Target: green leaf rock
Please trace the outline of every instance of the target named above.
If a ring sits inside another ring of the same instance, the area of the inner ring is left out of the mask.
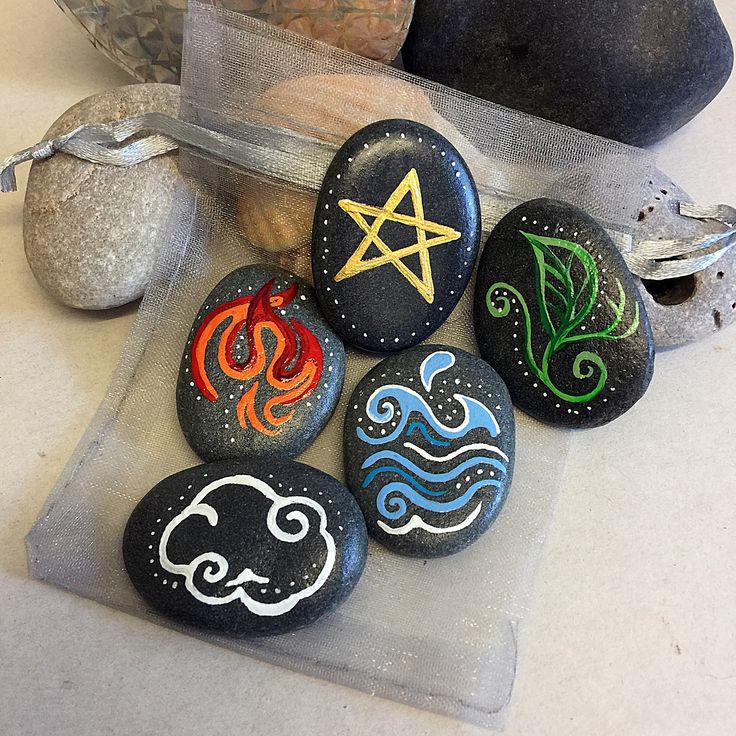
[[[533,373],[557,397],[570,403],[579,404],[592,400],[604,389],[608,376],[607,367],[600,356],[592,350],[581,350],[574,359],[572,371],[577,380],[587,380],[597,376],[596,385],[585,394],[570,394],[557,387],[550,376],[550,366],[556,354],[570,344],[581,342],[593,343],[598,340],[622,340],[632,335],[639,327],[639,304],[635,303],[635,313],[631,325],[621,333],[626,301],[624,289],[617,278],[618,302],[613,301],[603,293],[602,298],[614,315],[606,328],[596,332],[587,332],[581,327],[593,309],[599,296],[599,276],[598,267],[592,255],[579,244],[567,240],[521,232],[533,251],[535,266],[535,282],[537,303],[541,324],[549,340],[539,361],[536,357],[532,345],[532,318],[526,300],[514,286],[503,282],[494,283],[486,293],[486,305],[492,317],[506,318],[511,310],[511,294],[516,298],[523,314],[525,337],[524,346],[526,362]],[[507,295],[492,295],[498,290],[505,290]]]

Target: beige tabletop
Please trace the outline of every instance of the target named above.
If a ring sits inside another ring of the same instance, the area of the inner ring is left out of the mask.
[[[736,732],[736,326],[698,344],[659,354],[653,386],[637,407],[612,425],[576,436],[539,571],[532,610],[526,623],[507,732],[516,736],[571,734],[583,736],[724,736]],[[0,503],[0,735],[8,734],[314,734],[481,734],[480,729],[265,665],[112,610],[28,579],[22,540],[103,396],[134,317],[135,307],[97,315],[60,308],[39,289],[24,259],[21,222],[27,170],[19,173],[19,193],[0,196]],[[0,6],[0,158],[38,141],[56,116],[83,97],[131,80],[97,52],[50,0],[5,0]],[[657,147],[660,166],[702,203],[736,202],[736,76],[717,100],[690,125]],[[736,38],[736,2],[717,0],[725,22]]]

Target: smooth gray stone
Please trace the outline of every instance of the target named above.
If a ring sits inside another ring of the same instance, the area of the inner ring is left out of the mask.
[[[178,169],[178,155],[174,152],[128,168],[97,165],[63,153],[46,160],[34,162],[30,172],[25,200],[23,224],[27,260],[39,284],[57,300],[70,307],[97,310],[120,306],[141,297],[151,277],[155,261],[161,249],[177,186],[183,181]],[[45,138],[57,137],[87,123],[102,123],[155,111],[176,116],[179,108],[179,86],[159,84],[136,84],[107,91],[79,102],[60,117],[47,132]]]
[[[506,0],[424,0],[417,2],[413,22],[403,50],[404,65],[411,72],[492,101],[603,136],[640,146],[660,140],[687,123],[715,97],[730,76],[734,56],[731,42],[712,0]]]
[[[685,277],[662,281],[644,281],[635,277],[649,317],[656,346],[660,348],[672,347],[696,341],[720,331],[736,321],[736,247],[730,249],[725,256],[705,270]],[[679,238],[700,238],[723,231],[726,226],[714,221],[705,221],[680,216],[677,207],[678,202],[693,202],[692,198],[658,169],[650,181],[646,205],[641,209],[636,241],[646,241]]]

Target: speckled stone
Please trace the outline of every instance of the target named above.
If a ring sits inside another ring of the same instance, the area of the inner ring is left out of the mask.
[[[367,351],[390,352],[418,344],[445,321],[459,301],[471,277],[482,231],[477,189],[467,165],[452,144],[431,128],[409,120],[393,119],[370,124],[353,135],[336,154],[325,175],[317,205],[312,236],[312,267],[320,308],[342,340]]]
[[[238,637],[280,634],[308,625],[336,608],[348,596],[360,579],[367,557],[367,534],[362,515],[350,492],[335,479],[308,466],[283,459],[262,460],[243,458],[194,467],[160,481],[138,504],[127,523],[122,542],[125,567],[135,588],[149,604],[169,618],[210,631]]]
[[[58,154],[47,160],[32,163],[26,192],[23,223],[26,256],[36,279],[45,290],[63,304],[80,309],[98,310],[119,306],[141,297],[150,279],[156,259],[161,248],[177,185],[183,181],[179,173],[176,152],[128,168],[110,167],[89,163],[67,154]],[[56,137],[87,123],[107,122],[154,111],[177,116],[179,105],[179,87],[174,85],[138,84],[110,90],[81,101],[61,116],[46,133],[46,138]]]
[[[508,391],[498,374],[479,358],[453,347],[424,344],[382,361],[362,379],[351,396],[345,423],[344,450],[346,480],[363,512],[371,536],[396,553],[417,557],[440,557],[460,551],[478,539],[498,516],[509,491],[514,467],[515,427],[513,411]]]
[[[340,397],[345,369],[345,351],[340,340],[327,324],[318,309],[313,289],[295,275],[274,267],[246,266],[231,273],[215,286],[196,316],[182,357],[176,394],[179,421],[187,441],[203,460],[215,460],[235,457],[245,454],[281,454],[294,457],[311,444],[329,420]]]
[[[715,97],[730,76],[733,63],[732,44],[712,0],[567,0],[556,2],[545,0],[423,0],[418,3],[402,56],[409,71],[489,100],[600,135],[641,146],[661,139],[687,123]]]
[[[684,277],[662,281],[644,281],[635,277],[649,317],[656,345],[662,348],[677,346],[701,339],[728,327],[736,321],[736,248],[731,248],[720,260],[703,271]],[[681,216],[677,208],[678,202],[693,202],[692,198],[658,169],[650,180],[647,202],[640,212],[636,241],[650,241],[684,238],[703,238],[723,231],[725,226],[717,222],[698,220]]]
[[[624,259],[601,225],[577,207],[557,200],[537,199],[518,206],[499,222],[490,235],[479,264],[474,303],[474,328],[481,356],[496,369],[505,382],[515,405],[535,418],[553,425],[580,429],[604,425],[627,411],[646,393],[654,370],[654,345],[646,311]]]

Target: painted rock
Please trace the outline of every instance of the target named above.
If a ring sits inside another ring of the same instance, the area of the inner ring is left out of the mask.
[[[177,387],[177,407],[180,424],[187,440],[198,455],[206,460],[233,458],[245,454],[279,453],[291,456],[298,454],[311,444],[330,418],[339,398],[344,378],[345,355],[342,343],[320,316],[312,288],[301,279],[283,270],[271,267],[247,266],[232,272],[215,287],[197,314],[182,359]]]
[[[491,233],[479,265],[474,304],[475,331],[481,356],[498,371],[507,385],[515,405],[540,420],[552,424],[577,428],[595,427],[612,421],[633,406],[646,391],[654,369],[654,346],[649,321],[635,283],[623,259],[604,229],[586,213],[566,203],[545,198],[522,204],[507,215]]]
[[[408,556],[435,557],[456,553],[478,539],[498,516],[510,488],[514,464],[515,436],[514,416],[509,394],[499,375],[482,360],[456,348],[434,345],[417,347],[381,362],[361,380],[350,399],[344,438],[346,479],[364,514],[370,534],[391,550]]]
[[[267,463],[250,457],[198,466],[178,473],[160,482],[140,501],[128,521],[123,538],[123,556],[128,575],[141,596],[158,611],[175,620],[215,632],[239,637],[284,633],[307,625],[336,608],[350,593],[361,576],[367,556],[367,536],[364,522],[352,495],[335,479],[310,467],[284,459],[270,458]]]
[[[402,56],[409,71],[494,102],[603,136],[638,145],[652,144],[686,124],[716,96],[728,79],[733,66],[732,43],[712,0],[616,0],[568,0],[552,3],[542,0],[424,0],[418,4]]]
[[[677,346],[704,338],[729,326],[736,320],[736,249],[732,248],[721,259],[703,271],[678,278],[663,280],[637,280],[650,320],[656,346],[660,348]],[[649,182],[647,202],[640,212],[636,238],[638,242],[692,238],[699,239],[722,233],[727,227],[714,220],[700,220],[679,215],[679,202],[693,202],[692,198],[661,171],[655,169]]]
[[[120,306],[141,297],[150,279],[161,248],[166,244],[166,229],[177,189],[184,181],[179,172],[177,153],[170,153],[128,168],[92,164],[67,154],[58,154],[47,160],[34,162],[29,176],[24,205],[23,224],[26,257],[36,279],[45,290],[61,303],[74,308],[98,310]],[[108,122],[155,111],[177,116],[179,107],[180,88],[172,85],[136,84],[107,91],[79,102],[60,117],[46,134],[45,138],[52,138],[69,132],[84,124]]]
[[[346,342],[361,348],[381,352],[401,349],[421,342],[446,320],[462,295],[471,275],[479,243],[481,223],[477,190],[465,162],[454,147],[430,127],[404,120],[386,120],[369,125],[353,135],[338,152],[327,171],[318,200],[312,236],[312,268],[320,306],[329,322]]]

